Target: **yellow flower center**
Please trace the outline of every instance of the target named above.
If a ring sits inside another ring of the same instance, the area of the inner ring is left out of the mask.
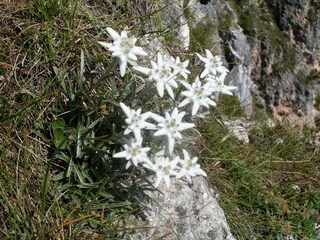
[[[217,63],[220,63],[216,60],[218,59],[212,58],[210,62],[215,66],[216,66],[220,65]]]
[[[175,128],[177,125],[176,121],[174,118],[172,121],[171,119],[170,126],[170,127]]]
[[[164,173],[168,175],[169,174],[170,174],[171,167],[168,165],[167,165],[162,168],[162,169]]]
[[[134,114],[133,115],[131,120],[132,124],[135,124],[139,122],[140,120],[141,122],[141,118],[142,119],[140,115],[137,115],[136,113]]]
[[[193,164],[191,160],[188,160],[188,163],[186,169],[189,170],[193,167]]]
[[[141,154],[141,148],[139,145],[130,149],[130,153],[132,156],[136,156],[140,154]]]
[[[197,96],[202,96],[204,91],[205,90],[201,87],[202,88],[196,88],[196,90],[195,91]]]
[[[170,75],[170,71],[167,70],[169,69],[163,68],[161,71],[161,77],[168,78]]]
[[[121,41],[120,45],[122,48],[124,52],[128,54],[134,46],[133,43],[132,39],[128,38],[125,38]]]

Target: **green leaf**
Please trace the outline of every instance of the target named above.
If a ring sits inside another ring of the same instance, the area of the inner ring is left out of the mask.
[[[61,128],[59,129],[63,129],[66,125],[64,119],[60,119],[62,118],[55,120],[52,124],[52,128],[53,130],[57,129]]]
[[[65,178],[65,172],[60,172],[60,173],[56,175],[53,177],[53,181],[57,181],[61,180]]]
[[[61,152],[62,153],[57,153],[56,156],[56,158],[64,161],[67,163],[69,163],[71,161],[70,156],[66,155],[65,153]]]
[[[67,89],[67,85],[66,84],[65,79],[67,75],[66,71],[64,70],[62,70],[58,68],[55,66],[53,66],[53,70],[56,75],[56,76],[60,82],[63,89],[66,93],[68,93]]]
[[[80,198],[77,196],[73,194],[71,194],[71,196],[72,200],[76,203],[78,207],[81,207],[82,204]]]
[[[90,124],[88,129],[93,129],[96,125],[102,121],[102,118],[99,118]]]
[[[64,129],[66,125],[64,119],[58,119],[53,122],[51,127],[52,127],[53,134],[54,138],[54,144],[56,148],[64,149],[66,146],[66,137]]]
[[[113,93],[117,92],[117,85],[114,79],[109,79],[109,80],[111,83],[111,89]]]
[[[132,204],[131,203],[127,201],[125,202],[117,202],[108,204],[108,207],[111,208],[127,207],[128,207]]]
[[[112,194],[105,192],[99,191],[98,194],[99,195],[102,197],[106,198],[107,199],[114,199],[114,196]]]
[[[63,129],[59,128],[53,130],[54,140],[54,144],[56,148],[64,149],[66,145],[65,138],[66,137],[64,133]]]
[[[66,176],[68,179],[70,177],[74,166],[73,161],[71,158],[70,160],[67,171]]]
[[[85,183],[84,182],[83,176],[81,170],[77,167],[79,166],[75,165],[73,167],[78,178],[81,183]]]

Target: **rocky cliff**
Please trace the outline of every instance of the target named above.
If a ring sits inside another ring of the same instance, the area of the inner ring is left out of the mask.
[[[280,121],[286,121],[294,123],[305,123],[314,125],[319,113],[319,80],[320,40],[319,36],[320,32],[320,5],[314,1],[257,1],[238,9],[240,19],[239,23],[250,38],[250,45],[252,54],[251,62],[253,70],[252,75],[253,81],[257,84],[260,96],[264,98],[269,115],[275,120]],[[247,26],[250,22],[255,24]]]
[[[182,0],[173,2],[163,0],[163,4],[170,6],[165,12],[163,23],[166,27],[176,27],[176,37],[181,40],[184,47],[194,50],[208,48],[225,57],[226,63],[230,69],[229,82],[238,87],[237,95],[249,118],[257,114],[265,113],[273,120],[279,123],[307,124],[314,126],[319,115],[320,69],[319,63],[320,59],[320,3],[316,0],[285,0],[281,1],[273,0],[220,0],[210,1]]]

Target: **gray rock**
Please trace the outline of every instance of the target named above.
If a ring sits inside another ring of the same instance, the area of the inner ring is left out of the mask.
[[[216,199],[216,192],[208,186],[205,178],[201,177],[195,177],[192,184],[182,180],[173,179],[169,190],[164,185],[160,185],[159,191],[152,191],[146,192],[150,199],[144,198],[141,203],[143,209],[144,221],[140,222],[144,230],[138,231],[138,229],[131,239],[155,239],[159,238],[167,240],[175,240],[179,239],[184,240],[221,240],[225,239],[232,240],[234,239],[231,233],[225,218],[223,210],[219,206]]]
[[[224,121],[224,123],[233,136],[234,136],[240,141],[246,144],[249,143],[248,129],[249,125],[245,119],[243,119],[237,118],[239,119],[232,120],[228,120]]]
[[[242,28],[237,25],[231,29],[229,36],[226,43],[228,44],[230,52],[229,55],[229,59],[232,58],[232,62],[236,63],[232,67],[227,77],[226,82],[230,85],[238,87],[235,93],[239,100],[242,107],[244,107],[247,117],[251,117],[253,109],[252,108],[253,105],[251,89],[253,85],[251,78],[251,65],[250,67],[251,54],[250,47],[247,38],[244,34]]]
[[[316,120],[319,116],[319,108],[314,104],[319,97],[320,89],[319,63],[320,57],[320,6],[317,1],[299,0],[286,1],[268,0],[252,0],[242,8],[237,8],[237,15],[246,20],[238,21],[247,31],[250,36],[249,44],[251,53],[251,79],[257,87],[259,94],[254,94],[253,98],[258,100],[259,106],[264,106],[261,103],[261,97],[265,102],[265,108],[269,116],[278,123],[288,123],[301,125],[306,124],[314,126]],[[250,29],[253,25],[255,31],[250,31]],[[247,23],[251,22],[252,26]]]

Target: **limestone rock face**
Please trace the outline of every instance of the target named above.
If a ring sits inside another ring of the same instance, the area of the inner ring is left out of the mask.
[[[235,93],[249,118],[258,112],[266,114],[277,123],[307,124],[314,126],[319,117],[320,93],[320,2],[315,0],[258,0],[236,1],[218,0],[214,1],[186,1],[192,16],[192,20],[188,22],[190,33],[195,28],[205,28],[205,33],[211,36],[204,48],[209,48],[216,53],[224,56],[230,71],[227,82],[239,88]]]
[[[185,240],[222,240],[226,239],[230,240],[234,239],[226,222],[223,210],[219,206],[216,200],[216,192],[208,186],[205,178],[201,177],[195,177],[192,184],[181,180],[172,179],[172,183],[169,190],[164,185],[160,185],[160,191],[151,192],[146,192],[150,199],[144,198],[142,204],[144,218],[143,225],[143,230],[135,234],[132,239],[157,239],[174,240],[178,239]]]
[[[280,31],[284,34],[290,45],[295,49],[295,53],[288,57],[292,58],[294,62],[292,68],[283,73],[278,71],[278,77],[276,77],[270,82],[274,87],[278,81],[277,90],[273,92],[279,100],[276,104],[274,101],[270,105],[276,108],[283,103],[292,113],[290,115],[303,122],[312,123],[319,115],[319,106],[315,106],[315,102],[319,100],[320,86],[320,36],[320,5],[319,1],[307,0],[281,1],[267,0],[266,4],[270,10]],[[283,61],[291,61],[283,56]]]
[[[259,100],[254,102],[263,107],[268,115],[277,123],[307,124],[313,126],[319,116],[320,70],[320,6],[318,1],[308,0],[293,0],[289,1],[263,0],[249,0],[236,5],[229,1],[231,8],[234,12],[235,20],[232,26],[239,24],[247,38],[248,46],[250,50],[250,61],[252,86],[257,86],[257,92],[255,93],[250,89],[252,98]],[[227,33],[221,34],[223,41],[230,42],[230,37],[233,33],[233,26]],[[225,17],[227,13],[220,12]],[[265,100],[262,105],[261,99]],[[252,106],[256,109],[259,106]]]

